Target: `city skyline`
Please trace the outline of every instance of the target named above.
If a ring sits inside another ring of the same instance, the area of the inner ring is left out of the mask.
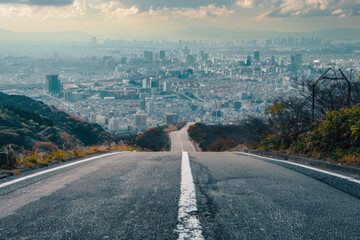
[[[250,30],[292,32],[303,32],[323,30],[333,28],[349,28],[356,27],[360,21],[360,1],[313,0],[295,1],[290,0],[268,1],[248,0],[174,1],[114,0],[110,1],[98,0],[61,0],[51,1],[37,0],[17,1],[1,0],[0,5],[0,29],[19,32],[83,31],[94,36],[115,38],[122,37],[146,37],[166,36],[188,28],[210,28],[214,30],[214,34],[221,33],[221,29],[238,30]]]

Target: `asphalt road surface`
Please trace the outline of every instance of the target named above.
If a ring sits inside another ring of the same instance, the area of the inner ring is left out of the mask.
[[[143,153],[131,152],[124,152],[101,156],[62,164],[0,180],[0,239],[360,239],[360,201],[358,197],[360,182],[351,178],[339,177],[314,170],[303,170],[301,166],[292,167],[256,157],[233,153],[210,153],[196,152],[192,144],[187,140],[186,128],[171,134],[172,152]]]

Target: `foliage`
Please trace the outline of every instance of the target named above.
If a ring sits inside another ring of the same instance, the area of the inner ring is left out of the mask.
[[[124,144],[119,144],[121,145],[116,145],[112,147],[113,150],[122,151],[135,151],[139,152],[143,151],[142,149],[132,146],[131,146]]]
[[[58,149],[73,149],[78,146],[89,146],[107,144],[117,141],[116,137],[104,131],[102,127],[96,124],[90,123],[81,118],[58,109],[48,106],[41,102],[33,100],[24,96],[0,94],[0,149],[10,144],[19,146],[27,150],[40,151],[38,152],[55,151]]]
[[[96,153],[100,152],[99,148],[96,146],[95,146],[91,148],[92,151]]]
[[[54,160],[58,159],[62,159],[70,157],[69,156],[69,154],[65,151],[61,150],[57,150],[59,151],[52,152],[52,155]]]
[[[203,151],[227,151],[234,148],[240,144],[252,145],[256,145],[260,144],[262,138],[265,133],[268,129],[267,125],[263,120],[256,118],[250,118],[245,121],[237,125],[207,125],[199,123],[190,126],[188,130],[189,137],[196,142]]]
[[[71,152],[72,154],[75,158],[79,158],[84,156],[86,155],[82,152],[77,150],[74,150]]]
[[[352,109],[348,108],[337,111],[333,111],[325,115],[325,119],[317,125],[315,129],[304,134],[299,137],[299,142],[291,148],[297,153],[304,153],[302,154],[318,152],[325,157],[329,157],[337,161],[351,163],[352,166],[360,158],[356,157],[360,154],[360,133],[359,129],[360,119],[360,106],[357,106]]]
[[[143,133],[139,134],[136,138],[134,142],[135,145],[141,147],[139,148],[146,149],[152,151],[165,151],[169,149],[170,145],[170,139],[168,135],[167,135],[165,131],[159,128],[155,127],[156,128],[151,128],[146,131]]]

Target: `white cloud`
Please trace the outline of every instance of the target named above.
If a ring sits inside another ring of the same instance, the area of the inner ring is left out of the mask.
[[[90,3],[89,6],[91,8],[99,11],[99,12],[108,16],[117,16],[136,15],[139,11],[138,7],[132,6],[128,8],[124,7],[120,2],[116,1],[111,1],[109,2],[101,2],[97,4],[94,4]]]
[[[0,17],[8,17],[6,18],[15,17],[27,17],[31,18],[38,17],[43,19],[56,18],[70,18],[82,16],[86,14],[86,0],[75,0],[71,5],[59,6],[46,6],[40,5],[18,4],[11,4],[7,3],[3,4],[0,4]]]
[[[243,8],[254,8],[255,6],[254,7],[255,1],[253,0],[240,0],[236,2],[236,6],[237,5]]]
[[[227,17],[234,13],[234,10],[229,9],[225,6],[220,7],[214,4],[212,4],[195,8],[187,7],[178,7],[170,8],[166,7],[160,8],[151,8],[146,11],[141,11],[136,5],[128,6],[116,0],[107,1],[105,0],[74,0],[72,4],[63,6],[48,6],[25,4],[16,4],[0,3],[0,17],[25,17],[47,19],[65,19],[76,18],[84,16],[90,19],[100,18],[102,17],[107,19],[111,18],[115,19],[121,17],[137,15],[146,19],[158,20],[173,19],[191,20],[202,19],[211,19]]]
[[[263,11],[258,17],[260,18],[273,17],[271,18],[297,16],[301,17],[322,16],[337,16],[341,17],[352,16],[360,16],[360,0],[238,0],[236,3],[237,6],[244,8],[255,8],[259,9]],[[337,11],[342,10],[341,14]],[[266,13],[268,15],[263,15]]]

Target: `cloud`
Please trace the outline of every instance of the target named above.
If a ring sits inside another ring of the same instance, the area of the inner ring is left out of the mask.
[[[64,6],[73,4],[74,0],[0,0],[0,4],[24,4],[28,5],[45,6]]]
[[[0,0],[0,17],[8,17],[6,18],[15,17],[22,17],[47,19],[54,18],[66,19],[71,18],[82,16],[86,14],[87,5],[85,0],[74,0],[71,4],[65,5],[58,5],[61,3],[65,3],[65,0],[52,0],[53,5],[43,5],[29,4],[31,0],[27,1],[16,1],[16,4],[4,3],[5,1]],[[46,2],[44,1],[38,1],[32,0],[34,2]],[[21,5],[20,2],[24,2]]]
[[[235,4],[236,0],[117,0],[123,4],[128,7],[132,6],[136,6],[141,12],[149,11],[150,9],[154,9],[156,10],[165,8],[172,9],[196,9],[202,7],[206,7],[210,5],[213,6],[218,7],[222,7],[224,6],[229,7]]]
[[[211,20],[213,21],[218,18],[225,18],[235,13],[235,11],[225,6],[219,6],[215,4],[211,4],[194,8],[190,7],[159,7],[160,3],[156,7],[150,6],[150,8],[145,11],[141,11],[138,5],[128,5],[116,0],[75,0],[69,5],[51,5],[49,6],[29,4],[29,2],[20,4],[20,0],[17,0],[16,4],[0,3],[0,17],[22,17],[46,19],[66,19],[83,17],[87,19],[111,19],[116,20],[121,18],[134,16],[134,19],[148,21],[181,20],[185,21],[200,20]],[[52,0],[56,3],[60,3],[60,0]],[[181,4],[177,4],[173,6],[183,5]],[[62,0],[63,4],[66,0]],[[168,1],[172,3],[176,2]]]
[[[220,7],[211,4],[206,6],[201,6],[197,8],[164,8],[156,10],[152,9],[148,12],[142,14],[151,15],[157,17],[161,17],[164,19],[177,19],[194,20],[198,20],[213,19],[217,17],[223,17],[221,18],[227,17],[234,14],[234,10],[229,9],[224,6]]]
[[[264,11],[259,15],[258,19],[272,18],[287,17],[299,17],[332,16],[346,17],[347,16],[360,16],[360,0],[238,0],[236,3],[237,6],[244,8],[259,8]]]
[[[130,6],[129,8],[124,7],[124,5],[117,1],[112,1],[108,2],[100,2],[96,4],[94,4],[90,3],[89,6],[92,10],[96,10],[103,14],[107,15],[109,17],[113,17],[129,15],[135,15],[139,12],[138,8],[134,6]]]
[[[177,6],[184,5],[184,2],[180,1],[168,1],[167,4],[157,4],[156,7],[148,3],[155,3],[158,1],[148,1],[140,6],[135,3],[139,3],[141,1],[131,1],[135,5],[129,5],[121,1],[121,2],[114,0],[106,2],[102,0],[98,0],[94,2],[89,4],[89,6],[93,11],[97,11],[109,17],[119,17],[124,16],[137,15],[139,18],[155,20],[167,20],[171,19],[175,20],[178,19],[188,20],[209,19],[213,19],[217,17],[225,17],[229,16],[234,13],[234,10],[228,9],[225,5],[221,6],[217,6],[216,4],[211,4],[194,8],[192,7],[167,7],[170,6]],[[159,3],[163,3],[166,1],[159,1]],[[180,3],[178,4],[168,4],[170,3]],[[200,5],[197,2],[196,5]],[[161,6],[167,6],[165,7],[159,7]],[[149,7],[149,9],[145,8]]]

